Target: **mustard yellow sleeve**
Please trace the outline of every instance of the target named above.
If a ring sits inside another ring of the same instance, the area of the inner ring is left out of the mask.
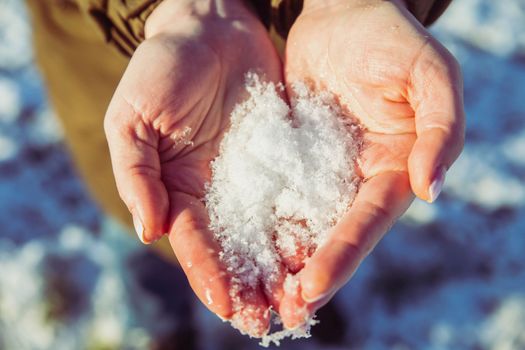
[[[95,22],[102,32],[106,41],[115,46],[125,55],[131,56],[135,49],[144,39],[144,30],[146,19],[160,3],[163,0],[76,0],[81,9]]]

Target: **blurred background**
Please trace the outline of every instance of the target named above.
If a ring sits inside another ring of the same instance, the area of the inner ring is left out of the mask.
[[[442,197],[432,206],[418,200],[366,261],[352,280],[317,316],[321,323],[314,327],[312,338],[283,342],[280,349],[475,349],[514,350],[525,349],[525,0],[455,0],[447,11],[431,30],[455,55],[463,68],[467,117],[467,142],[463,154],[449,173]],[[21,0],[0,0],[0,349],[256,349],[258,342],[244,337],[210,313],[194,298],[183,275],[142,246],[119,225],[103,215],[90,198],[76,174],[62,140],[61,129],[46,98],[45,88],[34,65],[31,46],[31,30]]]

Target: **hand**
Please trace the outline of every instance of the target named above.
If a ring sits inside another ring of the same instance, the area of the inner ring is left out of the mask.
[[[292,328],[304,322],[305,314],[294,312],[306,304],[306,314],[311,313],[329,300],[338,289],[348,281],[360,263],[412,201],[412,191],[421,199],[431,202],[435,200],[443,184],[445,173],[461,152],[464,138],[464,119],[461,75],[458,65],[452,55],[429,34],[411,15],[400,1],[383,1],[335,0],[331,1],[307,0],[302,13],[293,26],[289,35],[286,50],[285,78],[288,85],[296,81],[306,81],[316,89],[330,91],[337,96],[341,104],[364,128],[363,136],[364,144],[358,163],[363,181],[356,199],[347,213],[334,228],[328,241],[313,254],[299,274],[302,297],[285,294],[280,311],[285,325]]]
[[[238,0],[219,3],[213,0],[165,0],[150,16],[146,24],[146,39],[136,50],[109,106],[104,125],[109,145],[116,182],[120,195],[132,214],[137,232],[143,242],[153,242],[168,231],[171,245],[196,294],[209,309],[224,318],[234,318],[237,327],[256,336],[262,335],[268,327],[268,302],[262,291],[242,294],[242,309],[234,308],[230,295],[230,276],[218,258],[219,249],[208,227],[209,219],[202,201],[205,183],[210,181],[209,163],[218,154],[218,147],[229,121],[229,116],[235,104],[248,97],[244,87],[246,72],[254,70],[271,82],[281,81],[281,63],[269,39],[265,29],[253,15]]]

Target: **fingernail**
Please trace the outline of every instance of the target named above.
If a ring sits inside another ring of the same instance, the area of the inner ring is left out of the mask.
[[[145,241],[144,236],[144,228],[142,222],[138,216],[134,214],[132,216],[133,220],[133,224],[136,232],[140,240],[143,244],[147,244],[149,243]]]
[[[223,322],[227,322],[231,320],[231,317],[227,318],[229,317],[224,317],[218,314],[216,314],[219,319]]]
[[[446,172],[446,168],[443,166],[439,166],[436,171],[432,182],[430,186],[428,191],[429,193],[429,198],[428,203],[432,203],[437,199],[440,194],[442,190],[445,179]]]
[[[312,317],[311,310],[309,310],[306,304],[301,305],[297,305],[293,310],[293,314],[288,316],[288,318],[282,320],[284,329],[291,331],[298,329],[302,326]]]
[[[304,291],[302,291],[301,294],[301,298],[306,302],[309,304],[311,304],[317,302],[321,300],[329,295],[329,292],[323,293],[320,294],[314,297],[307,297],[304,293]]]

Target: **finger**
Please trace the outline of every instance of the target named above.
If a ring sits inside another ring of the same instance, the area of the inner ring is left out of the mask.
[[[281,300],[284,294],[283,286],[288,270],[283,263],[279,263],[278,265],[276,274],[270,279],[261,282],[264,293],[269,306],[271,306],[273,310],[278,311],[280,307]]]
[[[173,223],[169,235],[169,240],[174,252],[184,271],[193,290],[204,305],[213,312],[222,318],[231,320],[233,326],[252,336],[260,337],[268,331],[269,323],[269,308],[266,302],[264,295],[260,289],[244,289],[235,283],[225,266],[221,262],[219,256],[220,248],[209,229],[209,219],[203,203],[195,198],[186,194],[174,191],[170,196],[171,207],[170,218]]]
[[[119,195],[131,212],[135,229],[142,242],[150,243],[160,238],[167,230],[166,224],[169,207],[167,191],[161,179],[161,167],[157,148],[158,136],[151,126],[147,125],[130,105],[118,97],[114,97],[105,118],[104,126],[110,152],[113,170]]]
[[[305,325],[318,309],[325,305],[333,296],[335,292],[329,294],[314,302],[310,303],[306,302],[302,297],[302,290],[299,281],[301,273],[300,271],[298,274],[292,277],[288,277],[285,290],[285,293],[282,299],[279,311],[280,316],[284,326],[287,329],[295,329]]]
[[[261,338],[269,332],[271,314],[270,309],[267,305],[262,291],[260,288],[254,289],[247,288],[249,289],[240,289],[236,296],[237,300],[234,299],[234,312],[231,318],[231,325],[242,333],[251,336],[249,337]]]
[[[311,242],[311,233],[307,226],[306,220],[295,220],[283,219],[280,223],[277,229],[274,237],[276,250],[281,258],[281,260],[289,271],[294,274],[301,270],[304,265],[305,259],[309,257],[313,251],[313,246]]]
[[[415,112],[415,118],[417,138],[408,161],[411,186],[415,194],[422,199],[432,203],[441,191],[446,171],[458,157],[463,147],[464,141],[465,118],[463,109],[462,84],[460,69],[456,61],[441,45],[436,50],[428,45],[412,68],[409,85],[408,98]]]
[[[291,273],[296,273],[304,267],[304,263],[310,254],[309,255],[310,248],[301,242],[297,242],[297,245],[295,254],[282,254],[281,252],[281,257],[282,261],[287,268]]]
[[[362,146],[358,161],[358,169],[362,178],[370,178],[382,173],[389,171],[408,172],[408,157],[413,147],[416,137],[413,133],[388,135],[369,132],[365,132],[362,137]]]
[[[310,303],[317,301],[328,295],[333,293],[346,283],[351,277],[361,262],[389,229],[396,219],[407,209],[413,198],[410,189],[407,172],[387,172],[374,176],[363,183],[350,209],[336,225],[330,233],[327,242],[320,247],[306,263],[300,275],[300,283],[303,299]]]

